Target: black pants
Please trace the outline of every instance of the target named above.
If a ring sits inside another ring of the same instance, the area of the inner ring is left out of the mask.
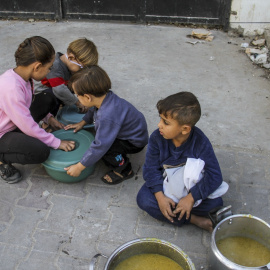
[[[48,157],[50,152],[50,148],[45,144],[39,140],[23,133],[17,128],[16,130],[7,133],[3,135],[0,139],[0,161],[6,163],[32,164],[38,164],[44,162]],[[33,118],[37,123],[44,118],[55,105],[55,98],[49,93],[42,93],[34,96],[33,102],[30,108],[30,111]]]
[[[104,155],[102,159],[105,164],[106,165],[112,169],[120,173],[130,164],[127,154],[134,154],[139,152],[145,147],[137,147],[132,144],[128,141],[124,140],[116,139],[110,148],[105,155]]]
[[[47,89],[42,92],[34,96],[30,109],[31,114],[33,118],[36,122],[38,122],[44,118],[48,113],[51,113],[55,117],[59,109],[61,102],[61,101],[56,98],[51,89]]]

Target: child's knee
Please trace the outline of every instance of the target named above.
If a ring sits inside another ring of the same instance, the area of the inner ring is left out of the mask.
[[[137,195],[137,203],[139,207],[143,210],[147,212],[149,212],[150,209],[159,209],[157,201],[154,195],[146,185],[144,184],[139,191]]]
[[[147,212],[150,207],[151,207],[150,198],[151,194],[150,193],[150,197],[148,193],[150,192],[146,186],[144,185],[146,184],[144,184],[139,191],[137,195],[137,203],[139,207],[143,210]]]
[[[42,143],[39,145],[38,152],[37,150],[34,154],[33,152],[34,157],[31,158],[35,161],[34,162],[30,162],[36,164],[37,164],[45,162],[48,158],[50,154],[50,148],[46,145]]]

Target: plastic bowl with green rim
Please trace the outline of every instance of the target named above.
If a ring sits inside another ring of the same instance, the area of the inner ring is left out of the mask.
[[[79,132],[75,133],[71,130],[66,130],[62,129],[54,132],[53,133],[56,137],[62,140],[75,141],[75,149],[71,151],[67,152],[57,149],[51,149],[50,154],[47,160],[43,163],[42,163],[45,168],[46,172],[54,179],[61,182],[68,183],[72,183],[81,181],[85,179],[92,173],[94,169],[94,165],[89,167],[82,171],[78,177],[73,177],[67,174],[64,168],[79,162],[86,151],[90,146],[94,138],[93,134],[89,132],[84,130],[80,130]]]
[[[64,124],[64,125],[73,124],[79,123],[81,121],[85,114],[79,113],[78,109],[76,105],[72,105],[68,106],[67,105],[65,106],[59,110],[56,117],[58,121]],[[86,129],[94,127],[94,124],[88,124],[83,127],[85,129]]]

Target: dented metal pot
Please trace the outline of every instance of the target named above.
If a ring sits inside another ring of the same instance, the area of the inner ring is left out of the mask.
[[[220,221],[217,225],[212,233],[211,240],[210,263],[210,270],[266,270],[270,270],[270,261],[267,265],[263,265],[258,267],[247,267],[239,265],[231,261],[224,256],[222,254],[218,249],[216,243],[220,240],[229,237],[233,237],[237,236],[250,238],[257,241],[265,246],[270,249],[270,226],[264,221],[257,217],[249,215],[242,215],[232,215]]]

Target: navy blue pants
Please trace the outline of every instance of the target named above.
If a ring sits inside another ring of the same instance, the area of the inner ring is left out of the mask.
[[[151,216],[156,219],[167,222],[171,224],[172,224],[162,213],[159,208],[158,203],[155,196],[148,187],[144,184],[138,193],[137,198],[137,203],[140,208],[145,211]],[[208,212],[216,207],[221,206],[223,205],[223,201],[221,197],[214,199],[206,199],[201,202],[201,204],[191,210],[191,214],[198,216],[208,217]],[[172,220],[174,220],[173,224],[180,227],[184,224],[190,223],[190,217],[187,221],[185,214],[181,220],[178,220],[179,214]]]

